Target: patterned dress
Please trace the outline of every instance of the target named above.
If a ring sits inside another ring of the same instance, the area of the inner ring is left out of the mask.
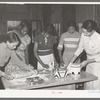
[[[21,38],[20,36],[21,43],[15,52],[15,56],[19,57],[17,58],[11,58],[5,68],[5,72],[8,73],[12,73],[10,72],[16,71],[21,69],[21,67],[17,64],[16,63],[14,59],[16,59],[21,63],[24,63],[25,65],[26,61],[25,57],[26,59],[25,54],[25,50],[27,50],[27,47],[31,41],[30,37],[28,36],[30,35],[25,35],[25,36]],[[17,32],[16,31],[16,33],[17,33]],[[19,58],[19,59],[18,60],[18,58]],[[21,65],[22,65],[23,64],[21,64]]]

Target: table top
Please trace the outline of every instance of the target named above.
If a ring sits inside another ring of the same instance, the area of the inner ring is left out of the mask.
[[[38,89],[42,89],[56,87],[68,85],[77,83],[86,82],[93,81],[98,79],[97,76],[90,74],[86,72],[83,72],[79,75],[81,76],[77,79],[76,80],[74,79],[69,75],[68,77],[64,78],[62,78],[56,79],[50,76],[48,78],[43,76],[44,77],[42,77],[45,81],[46,82],[38,85],[30,86],[30,85],[26,83],[26,78],[17,79],[12,81],[7,80],[4,78],[2,78],[2,81],[4,85],[5,89],[12,89],[19,90],[23,90],[34,89],[32,90]],[[42,76],[41,74],[40,76]]]

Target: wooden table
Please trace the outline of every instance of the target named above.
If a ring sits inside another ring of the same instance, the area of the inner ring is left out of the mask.
[[[49,80],[49,81],[46,82],[42,84],[31,86],[25,82],[25,81],[21,83],[20,81],[17,85],[17,83],[11,83],[10,81],[3,78],[2,77],[2,81],[4,85],[5,89],[13,89],[17,90],[15,89],[20,90],[26,90],[33,89],[31,90],[40,89],[45,89],[43,90],[48,89],[48,90],[51,89],[62,89],[62,90],[66,89],[67,90],[66,86],[67,87],[69,85],[79,83],[93,81],[99,79],[94,75],[90,74],[86,72],[82,72],[79,79],[75,80],[74,81],[70,75],[69,77],[56,80],[54,78]]]

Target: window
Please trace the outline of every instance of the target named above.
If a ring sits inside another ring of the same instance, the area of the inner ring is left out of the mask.
[[[11,31],[17,26],[18,26],[21,21],[7,21],[7,32],[10,31]]]

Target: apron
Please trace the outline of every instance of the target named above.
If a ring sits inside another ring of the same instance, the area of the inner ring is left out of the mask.
[[[47,55],[39,56],[43,63],[46,64],[50,65],[50,63],[54,63],[54,55],[52,54]],[[37,69],[40,70],[44,69],[44,68],[38,61]],[[50,66],[52,67],[48,69],[50,70],[54,69],[54,66]]]
[[[93,81],[85,83],[85,89],[88,90],[100,90],[100,62],[94,62],[96,63],[91,63],[87,65],[86,69],[86,73],[87,72],[94,75],[98,77],[98,80]],[[95,57],[91,56],[87,58],[90,59],[96,58],[96,55]],[[99,57],[100,59],[100,54]]]

